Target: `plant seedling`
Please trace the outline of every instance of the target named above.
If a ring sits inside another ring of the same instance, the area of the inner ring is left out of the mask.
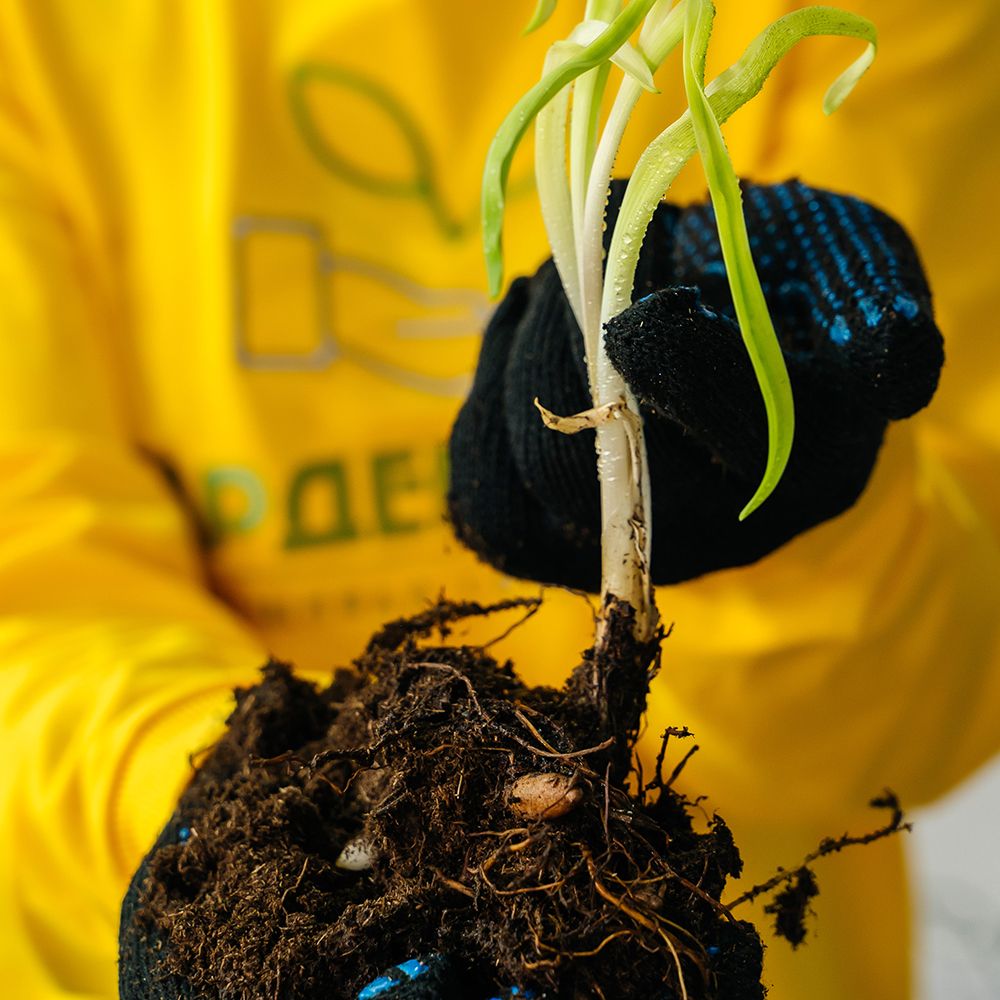
[[[863,17],[830,7],[808,7],[784,16],[763,30],[733,65],[706,86],[704,79],[706,54],[715,13],[711,0],[587,0],[582,21],[567,38],[550,46],[541,80],[518,101],[498,130],[487,157],[482,192],[482,227],[489,282],[494,296],[501,290],[503,273],[501,236],[507,178],[513,156],[532,121],[536,130],[535,170],[541,208],[553,257],[568,300],[583,334],[593,407],[585,413],[563,418],[539,407],[548,426],[566,433],[595,428],[602,511],[602,607],[593,662],[596,675],[606,668],[611,619],[628,608],[635,643],[649,643],[657,631],[657,617],[650,578],[650,494],[647,463],[638,403],[604,352],[603,325],[629,307],[644,233],[659,203],[686,162],[698,151],[709,189],[740,329],[760,386],[768,419],[768,460],[759,485],[739,516],[747,517],[764,502],[779,482],[790,453],[794,430],[794,408],[787,372],[750,251],[738,182],[719,126],[760,91],[773,68],[800,40],[813,35],[846,35],[866,42],[865,52],[829,87],[823,108],[828,114],[837,109],[873,61],[878,40],[874,26]],[[604,261],[605,210],[613,166],[627,125],[643,91],[655,90],[654,75],[679,46],[688,110],[650,142],[632,170]],[[622,71],[622,79],[601,127],[603,103],[613,64]],[[540,28],[556,7],[556,0],[540,0],[528,30]],[[591,688],[595,697],[607,695],[605,681],[595,675]]]

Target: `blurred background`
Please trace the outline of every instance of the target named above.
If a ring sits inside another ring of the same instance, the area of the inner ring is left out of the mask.
[[[908,840],[908,858],[913,872],[917,918],[916,963],[919,1000],[988,1000],[1000,996],[1000,854],[996,851],[1000,824],[1000,760],[996,760],[938,804],[914,814],[914,834]]]

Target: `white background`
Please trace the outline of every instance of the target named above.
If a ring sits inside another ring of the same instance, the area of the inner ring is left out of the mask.
[[[917,908],[917,936],[915,954],[919,1000],[1000,1000],[1000,757],[933,808],[914,813],[914,833],[907,837]]]

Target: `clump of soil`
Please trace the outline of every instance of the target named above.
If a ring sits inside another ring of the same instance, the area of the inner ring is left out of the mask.
[[[668,731],[654,777],[627,790],[629,740],[599,735],[635,727],[584,696],[593,673],[586,659],[564,690],[525,687],[509,663],[499,663],[483,648],[442,644],[450,620],[491,609],[443,603],[416,619],[394,622],[373,639],[354,674],[339,672],[324,691],[294,677],[287,667],[271,662],[258,686],[240,692],[226,734],[199,769],[148,868],[134,916],[134,941],[167,941],[156,974],[186,979],[198,997],[354,1000],[360,987],[380,971],[414,955],[436,952],[454,956],[466,971],[462,994],[473,998],[514,983],[557,998],[647,996],[760,1000],[762,943],[752,925],[735,919],[719,900],[728,879],[739,874],[742,863],[729,830],[717,815],[695,829],[696,806],[674,790],[664,760],[679,756],[685,731]],[[658,642],[622,666],[641,711]],[[336,862],[366,856],[371,866],[347,871]]]

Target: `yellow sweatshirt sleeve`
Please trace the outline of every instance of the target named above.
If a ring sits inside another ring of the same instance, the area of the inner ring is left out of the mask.
[[[233,685],[249,680],[263,655],[259,644],[207,589],[186,515],[154,462],[130,438],[114,340],[122,336],[123,320],[113,307],[107,263],[83,251],[85,214],[53,180],[45,149],[10,89],[4,87],[0,121],[0,760],[0,979],[15,996],[43,1000],[116,996],[114,947],[119,903],[129,876],[167,816],[189,771],[188,754],[210,742],[225,718]]]

